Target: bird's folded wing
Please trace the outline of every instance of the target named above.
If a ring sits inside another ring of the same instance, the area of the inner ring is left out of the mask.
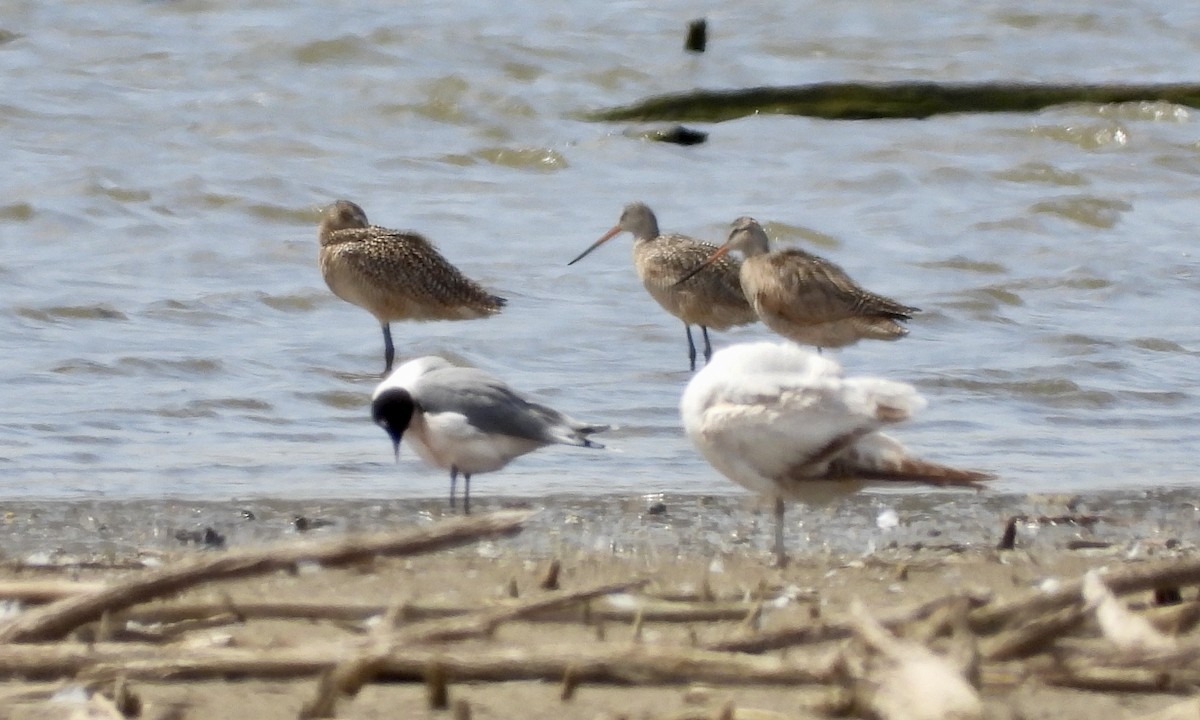
[[[567,417],[553,409],[527,400],[497,378],[474,368],[455,367],[436,371],[421,377],[414,386],[413,395],[426,414],[448,412],[462,415],[470,425],[480,431],[547,443],[558,442],[574,442],[567,438],[574,433]]]

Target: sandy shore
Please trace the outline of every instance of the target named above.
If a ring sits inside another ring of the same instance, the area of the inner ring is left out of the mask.
[[[432,709],[423,676],[368,683],[358,695],[336,700],[338,718],[717,718],[817,718],[848,697],[845,682],[771,682],[758,676],[724,677],[707,664],[692,666],[673,656],[650,666],[671,678],[582,679],[565,700],[562,675],[529,669],[574,651],[580,674],[600,655],[631,667],[628,653],[681,652],[762,638],[790,629],[845,624],[851,602],[860,601],[880,619],[949,596],[968,597],[983,608],[1059,586],[1097,567],[1112,572],[1196,560],[1194,537],[1162,531],[1163,521],[1095,507],[1082,511],[1074,500],[1054,514],[1029,514],[1030,503],[1049,510],[1043,498],[1006,507],[1019,520],[1014,550],[996,550],[1005,523],[997,521],[986,537],[927,537],[919,542],[883,542],[871,552],[803,551],[783,570],[768,566],[763,527],[732,543],[725,538],[664,545],[651,518],[647,535],[598,547],[596,543],[547,542],[548,524],[560,532],[572,513],[542,512],[519,537],[487,540],[436,553],[327,568],[303,564],[255,577],[207,583],[142,608],[209,605],[233,612],[193,625],[93,623],[54,643],[35,646],[73,649],[74,671],[56,671],[49,661],[36,676],[13,660],[14,644],[0,650],[10,678],[0,685],[0,718],[84,717],[87,687],[111,690],[113,677],[122,675],[148,718],[296,718],[318,694],[318,672],[238,672],[219,677],[184,677],[181,671],[153,671],[147,658],[182,657],[198,661],[222,652],[307,655],[326,650],[333,656],[381,637],[375,620],[239,617],[236,608],[283,602],[383,610],[401,616],[398,628],[415,631],[427,624],[614,583],[645,582],[614,598],[498,625],[494,633],[449,641],[416,643],[407,651],[411,658],[444,656],[449,709]],[[1164,681],[1159,689],[1116,684],[1085,690],[1045,675],[1047,653],[1001,663],[985,657],[991,639],[984,633],[973,639],[987,718],[1134,718],[1179,702],[1191,675]],[[154,549],[37,562],[11,557],[0,573],[0,588],[40,582],[112,585],[183,563],[259,547],[272,541],[255,538],[225,550],[193,549],[166,540]],[[765,652],[735,654],[749,662],[782,662],[788,668],[816,666],[854,643],[842,636]],[[490,679],[455,677],[460,660],[468,670],[509,650]],[[1098,633],[1084,621],[1062,643],[1092,642]],[[940,634],[926,640],[936,651],[953,655],[954,641]],[[1153,605],[1153,593],[1139,591],[1123,598],[1134,605]],[[349,529],[334,526],[313,537],[343,538]],[[436,528],[442,519],[422,517],[407,527]],[[1182,608],[1196,605],[1195,589],[1184,586]],[[558,566],[556,589],[544,589],[552,563]],[[144,653],[138,663],[113,660],[133,651]],[[753,509],[731,521],[736,525],[756,519]]]

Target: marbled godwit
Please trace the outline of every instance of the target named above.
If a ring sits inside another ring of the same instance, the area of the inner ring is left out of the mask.
[[[377,386],[372,399],[373,420],[386,430],[393,442],[397,458],[402,437],[407,437],[409,443],[427,464],[450,470],[450,507],[455,507],[455,487],[460,471],[465,479],[463,502],[464,513],[470,513],[470,480],[472,475],[500,469],[516,458],[546,445],[561,444],[595,448],[604,447],[588,438],[590,434],[607,430],[608,426],[581,423],[553,409],[536,403],[517,393],[502,381],[478,369],[454,366],[441,357],[425,356],[404,363]]]
[[[706,263],[718,262],[731,250],[740,250],[745,256],[739,275],[741,288],[761,320],[774,331],[791,340],[820,348],[846,346],[863,339],[897,340],[909,332],[900,324],[920,310],[867,291],[854,282],[839,266],[823,258],[795,248],[770,252],[768,236],[759,223],[750,217],[741,217],[734,221],[727,241],[707,258]],[[701,271],[703,264],[680,280],[681,286],[687,286],[691,275]]]
[[[448,262],[426,238],[415,232],[401,231],[370,225],[363,210],[352,201],[338,200],[324,210],[319,227],[319,266],[324,279],[335,295],[372,313],[381,325],[385,343],[385,374],[393,368],[394,349],[389,322],[405,320],[459,320],[486,317],[499,312],[507,300],[490,294]]]
[[[717,250],[717,246],[678,234],[660,234],[656,217],[648,206],[638,201],[625,206],[617,224],[592,245],[568,264],[574,264],[604,243],[625,230],[634,236],[633,259],[639,277],[647,291],[666,311],[683,321],[688,343],[690,367],[695,370],[696,350],[691,331],[691,325],[699,325],[703,336],[705,361],[711,357],[712,351],[707,328],[723,330],[733,326],[751,323],[757,319],[739,284],[739,263],[731,258],[714,261],[687,286],[677,286],[677,282],[687,271],[695,268]]]
[[[913,481],[929,484],[972,486],[992,477],[985,473],[958,469],[910,457],[899,442],[876,430],[884,425],[901,422],[926,405],[924,400],[911,385],[877,378],[843,378],[839,364],[793,344],[761,342],[732,345],[717,352],[710,363],[692,378],[681,397],[680,411],[686,432],[706,460],[725,476],[750,490],[774,499],[776,562],[785,563],[783,520],[785,498],[854,492],[866,480]]]

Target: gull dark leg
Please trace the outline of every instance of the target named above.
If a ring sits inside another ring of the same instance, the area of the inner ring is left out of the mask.
[[[464,489],[463,506],[465,515],[470,515],[470,483],[471,475],[468,473],[464,473]]]
[[[387,323],[382,323],[382,329],[385,345],[385,370],[384,375],[387,375],[392,369],[395,354],[393,342],[390,331],[390,325]]]
[[[784,546],[784,501],[782,497],[776,497],[774,502],[775,530],[775,561],[777,567],[785,567],[787,563],[787,558]]]
[[[701,327],[704,343],[704,355],[706,364],[711,360],[712,350],[707,327],[702,325],[699,327]]]
[[[695,369],[695,363],[697,354],[692,335],[690,325],[685,323],[685,329],[689,350],[690,369],[694,371]]]
[[[455,498],[458,470],[457,466],[452,466],[451,468],[450,481],[450,493],[449,504],[451,509],[454,509],[456,505]]]

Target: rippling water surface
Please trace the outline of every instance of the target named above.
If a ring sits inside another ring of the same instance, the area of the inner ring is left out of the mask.
[[[837,353],[849,370],[911,381],[930,399],[930,408],[896,434],[924,457],[998,472],[998,492],[1078,492],[1191,484],[1195,479],[1200,287],[1194,251],[1200,171],[1200,124],[1191,109],[1163,104],[1059,107],[1032,114],[957,115],[918,121],[838,122],[764,115],[708,126],[709,142],[685,148],[640,140],[631,126],[584,123],[577,113],[662,92],[832,80],[1031,80],[1121,82],[1193,80],[1200,61],[1200,8],[1146,0],[1061,8],[1012,0],[989,3],[743,3],[711,13],[709,52],[690,56],[680,49],[694,2],[399,4],[208,0],[16,2],[0,18],[0,285],[0,497],[440,497],[447,478],[405,453],[398,467],[366,407],[383,359],[380,332],[370,315],[331,296],[316,270],[315,209],[340,196],[359,202],[376,224],[422,230],[464,271],[511,300],[502,316],[479,322],[394,325],[400,355],[442,354],[486,369],[580,418],[615,423],[607,452],[549,448],[475,482],[476,495],[739,492],[697,457],[680,430],[676,407],[687,369],[683,329],[640,288],[624,235],[571,268],[565,263],[615,222],[624,203],[640,198],[656,209],[662,228],[717,240],[740,214],[756,215],[781,242],[801,244],[834,260],[865,286],[925,309],[901,343],[866,343]],[[714,335],[717,346],[771,336],[759,326]]]

